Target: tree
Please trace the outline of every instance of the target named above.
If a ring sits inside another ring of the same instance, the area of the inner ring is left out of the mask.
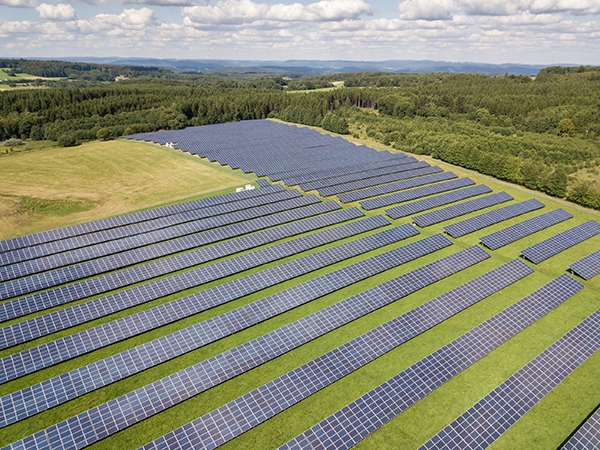
[[[98,140],[108,140],[112,137],[111,134],[112,134],[110,129],[108,128],[99,128],[96,135]]]
[[[44,135],[42,127],[38,126],[39,125],[35,125],[31,127],[30,135],[30,139],[33,140],[39,141],[44,139]]]
[[[557,197],[563,197],[566,195],[567,181],[568,183],[566,171],[561,167],[557,167],[554,171],[548,178],[545,185],[543,190],[550,195]]]
[[[563,118],[563,119],[559,121],[556,131],[558,136],[573,136],[575,133],[575,126],[573,122],[570,118]]]
[[[59,137],[57,142],[59,146],[66,147],[68,147],[77,145],[77,141],[75,135],[72,133],[65,133],[60,136]]]

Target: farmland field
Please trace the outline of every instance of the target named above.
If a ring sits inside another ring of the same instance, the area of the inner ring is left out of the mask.
[[[223,191],[228,192],[252,179],[188,157],[152,145],[122,141],[86,143],[80,146],[67,148],[51,148],[1,157],[0,166],[0,239],[4,239],[98,219]]]
[[[417,158],[491,188],[493,192],[507,192],[518,202],[537,197],[546,207],[453,240],[451,246],[373,276],[292,309],[267,320],[36,415],[0,429],[0,445],[6,445],[279,328],[382,283],[479,243],[480,237],[560,207],[575,217],[494,251],[486,250],[492,257],[363,316],[229,380],[91,445],[89,449],[135,449],[233,400],[408,311],[519,256],[520,250],[589,220],[600,221],[600,213],[423,156]],[[36,210],[20,225],[17,217],[6,221],[4,238],[142,209],[222,193],[253,179],[226,168],[213,168],[208,163],[149,144],[117,141],[15,155],[0,160],[0,190],[5,208],[14,208],[16,198],[52,199],[57,203],[51,214]],[[538,264],[527,263],[534,273],[469,307],[223,445],[226,449],[249,448],[276,448],[431,353],[564,273],[570,264],[600,248],[600,234]],[[584,289],[437,389],[358,444],[356,448],[417,448],[451,422],[600,306],[600,275],[584,283]],[[496,449],[532,448],[556,449],[600,403],[600,352],[596,352],[493,444]],[[339,269],[442,232],[445,222],[418,230],[420,235],[376,249],[266,288],[215,307],[0,385],[1,396],[196,324]],[[193,294],[357,239],[350,237],[153,300],[1,351],[0,358]],[[28,315],[27,320],[99,297],[95,296]],[[385,215],[383,208],[362,212],[368,217]],[[413,222],[408,218],[394,220],[386,228]],[[479,215],[479,211],[448,221],[453,222]],[[25,320],[20,317],[2,323],[5,327]],[[210,267],[212,261],[193,268]],[[357,201],[343,207],[359,207]]]

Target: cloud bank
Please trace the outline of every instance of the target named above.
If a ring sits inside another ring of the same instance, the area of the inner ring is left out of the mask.
[[[0,53],[9,56],[36,56],[87,55],[243,59],[341,59],[360,60],[411,59],[436,59],[465,61],[542,63],[563,62],[600,63],[600,0],[401,0],[384,11],[365,0],[320,0],[316,1],[248,0],[84,0],[88,5],[50,0],[38,4],[33,0],[0,0]],[[3,11],[11,13],[11,20],[4,19]],[[29,11],[37,12],[36,20]]]

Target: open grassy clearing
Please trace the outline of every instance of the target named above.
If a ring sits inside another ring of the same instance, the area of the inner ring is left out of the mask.
[[[5,68],[0,68],[0,78],[4,81],[5,79],[17,81],[42,79],[40,80],[58,80],[63,79],[60,77],[42,77],[25,73],[17,73],[13,76],[8,76],[11,69]]]
[[[332,82],[333,86],[329,87],[303,90],[299,89],[300,90],[286,90],[286,92],[291,93],[302,93],[323,92],[327,92],[335,90],[344,87],[344,81],[339,81],[335,82]]]
[[[33,75],[25,73],[18,73],[13,76],[8,76],[11,69],[5,68],[0,68],[0,81],[3,81],[0,85],[0,90],[30,89],[34,88],[38,88],[42,86],[31,85],[27,84],[20,84],[25,82],[39,80],[60,80],[63,78],[57,77],[52,78],[48,77],[40,77]],[[12,82],[19,83],[19,85],[15,86],[11,86],[8,84]]]
[[[179,153],[158,146],[119,140],[120,141],[93,142],[70,148],[48,148],[33,152],[25,152],[0,158],[0,239],[4,239],[103,218],[183,200],[232,191],[253,179],[193,157],[184,157]]]
[[[96,449],[135,448],[235,398],[385,322],[461,284],[518,256],[520,250],[588,219],[600,220],[600,213],[589,210],[447,164],[431,161],[444,169],[486,184],[496,192],[505,190],[519,201],[537,196],[547,207],[452,241],[455,245],[346,288],[170,361],[6,428],[0,434],[0,445],[11,442],[279,327],[394,277],[477,243],[479,237],[555,208],[562,207],[575,215],[573,219],[490,253],[492,258],[370,314],[221,385],[207,391],[90,447]],[[230,442],[224,448],[273,448],[282,444],[379,384],[564,272],[568,265],[600,247],[600,236],[597,236],[534,267],[534,274],[471,307]],[[421,401],[358,445],[358,448],[416,448],[600,306],[600,277],[595,277],[581,292]],[[510,430],[496,442],[495,448],[556,448],[600,402],[600,354],[596,353]],[[0,386],[1,395],[183,328],[349,264],[442,231],[443,223],[420,230],[421,235],[326,268],[91,353]],[[295,258],[291,257],[247,272],[164,298],[1,352],[2,356],[133,313]],[[397,225],[411,221],[406,218],[392,222]],[[156,146],[137,144],[147,150]],[[322,250],[332,244],[298,256]],[[367,214],[381,214],[380,209]],[[461,218],[477,215],[480,211]]]

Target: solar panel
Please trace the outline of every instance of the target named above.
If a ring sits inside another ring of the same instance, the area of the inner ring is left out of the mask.
[[[392,194],[360,202],[360,206],[366,210],[372,210],[395,204],[417,199],[431,195],[449,191],[456,189],[474,185],[476,183],[469,178],[461,178],[441,183],[420,187],[419,188]]]
[[[382,188],[390,183],[398,182],[404,180],[410,180],[416,177],[420,177],[424,175],[437,174],[443,172],[442,169],[436,166],[426,166],[422,168],[413,169],[401,172],[388,174],[366,179],[354,181],[333,186],[322,188],[318,190],[318,193],[323,196],[344,195],[351,195],[350,191],[353,191],[366,188],[370,188],[374,189],[378,188]]]
[[[0,328],[0,348],[5,348],[65,329],[144,303],[238,273],[311,249],[318,247],[367,230],[375,224],[383,227],[387,221],[381,217],[372,221],[367,221],[368,227],[363,226],[364,222],[349,224],[336,229],[322,231],[308,236],[297,238],[290,242],[286,242],[221,261],[186,272],[157,280],[84,303],[36,317],[4,327]]]
[[[302,196],[298,191],[284,191],[266,195],[227,203],[210,207],[175,214],[138,223],[73,237],[7,252],[0,254],[1,265],[9,265],[32,259],[69,251],[83,247],[88,247],[110,241],[114,241],[111,246],[116,245],[119,240],[133,236],[140,235],[186,223],[265,205]],[[81,251],[90,251],[86,249]]]
[[[405,154],[392,154],[382,159],[372,162],[363,162],[359,164],[354,163],[352,164],[329,168],[324,170],[318,170],[304,169],[300,171],[288,172],[279,175],[271,173],[269,177],[273,180],[280,179],[290,186],[302,183],[311,182],[324,179],[361,172],[367,170],[380,168],[396,164],[396,163],[406,161],[404,162],[417,161],[412,157],[409,161]]]
[[[201,232],[283,211],[313,204],[322,201],[315,196],[300,196],[275,203],[177,225],[138,235],[124,238],[52,255],[7,266],[0,267],[0,281],[5,281],[38,273],[94,259],[113,254],[120,253],[137,248],[152,249],[152,244],[157,244],[165,241],[168,243],[172,240]],[[275,194],[281,195],[286,193]]]
[[[394,219],[398,219],[406,216],[424,211],[465,199],[483,194],[493,192],[490,188],[484,185],[478,185],[427,198],[392,208],[385,211],[387,215]]]
[[[50,445],[63,445],[68,442],[75,448],[84,447],[115,433],[226,380],[236,376],[366,314],[489,257],[480,247],[471,247],[422,267],[400,277],[370,289],[289,324],[228,351],[163,378],[75,416],[9,445],[10,450],[20,448],[26,442],[34,442],[36,448],[45,448]]]
[[[585,450],[600,449],[600,409],[597,409],[589,418],[569,439],[561,448],[564,450]]]
[[[545,205],[536,199],[531,199],[525,201],[494,210],[444,227],[444,230],[452,237],[457,238],[471,233],[495,224],[544,207]]]
[[[321,356],[175,430],[145,446],[146,450],[161,448],[175,436],[179,437],[177,447],[184,447],[189,444],[193,447],[211,448],[218,442],[225,442],[261,423],[368,363],[486,297],[531,273],[531,269],[522,262],[515,260],[430,301],[376,328]],[[321,448],[317,445],[310,448]]]
[[[286,292],[257,301],[203,322],[121,353],[23,389],[0,398],[0,411],[10,411],[10,414],[0,414],[0,427],[20,420],[136,373],[241,330],[307,302],[305,298],[291,302],[289,295],[301,291],[297,288],[291,288]],[[78,342],[78,348],[84,347],[89,351],[195,314],[209,303],[213,305],[226,302],[294,278],[418,234],[413,226],[406,225],[384,231],[271,268],[187,297],[86,331],[86,336],[106,336],[101,342],[74,335],[71,342]],[[314,285],[335,277],[329,274],[305,284]],[[381,223],[381,215],[377,224],[365,218],[363,226],[371,228]],[[71,348],[68,358],[73,358],[78,351]],[[357,280],[352,280],[346,275],[345,285]],[[354,269],[362,268],[363,262],[354,265]],[[116,367],[108,373],[105,367]],[[277,301],[283,297],[287,297],[285,301]],[[351,272],[344,267],[343,272]],[[148,354],[154,355],[150,360]]]
[[[562,275],[523,299],[507,308],[481,324],[398,374],[282,446],[281,449],[327,448],[348,449],[394,418],[437,388],[473,364],[583,288],[581,284],[566,275]],[[450,445],[444,448],[465,448],[461,445]],[[473,429],[486,426],[478,423]]]
[[[264,179],[258,179],[254,182],[261,188],[263,188],[271,186],[271,184],[268,180]]]
[[[143,248],[137,249],[59,269],[0,284],[0,298],[4,299],[22,295],[100,274],[150,260],[222,241],[231,238],[301,219],[342,209],[336,202],[330,201],[278,213],[226,226]]]
[[[363,171],[356,173],[338,176],[333,178],[329,178],[306,183],[299,184],[300,188],[305,191],[315,190],[315,189],[320,191],[323,188],[374,177],[393,173],[397,173],[427,167],[430,165],[425,162],[420,162],[411,156],[410,158],[404,158],[405,161],[396,162],[395,165],[381,168]]]
[[[480,242],[492,251],[530,235],[573,217],[571,214],[561,209],[557,209],[549,212],[518,223],[481,238]]]
[[[361,200],[406,189],[421,186],[440,181],[444,181],[457,178],[455,174],[451,172],[443,172],[437,166],[419,170],[426,170],[439,169],[435,172],[441,172],[430,175],[419,173],[417,177],[391,183],[387,182],[383,185],[367,188],[352,192],[349,192],[338,195],[338,199],[343,203],[347,203]]]
[[[420,449],[465,448],[484,448],[490,445],[526,413],[538,403],[570,374],[600,348],[600,310],[598,310],[562,337],[500,385],[471,408],[423,445]]]
[[[539,243],[525,249],[521,251],[521,255],[533,263],[537,264],[567,249],[592,237],[600,233],[600,224],[591,220],[551,237]]]
[[[242,199],[251,198],[285,190],[282,186],[277,185],[262,191],[257,190],[226,194],[154,209],[124,215],[48,231],[15,238],[7,240],[0,241],[0,252],[4,252],[80,235],[153,219],[190,210],[204,208]]]
[[[120,288],[201,264],[244,251],[253,249],[265,244],[272,243],[285,238],[290,238],[300,234],[365,216],[357,207],[333,212],[324,215],[296,221],[248,235],[156,261],[82,281],[6,302],[0,304],[0,322],[19,317],[38,311]]]
[[[599,250],[591,254],[574,263],[569,266],[570,270],[577,275],[586,280],[589,280],[595,276],[600,272],[600,250]]]
[[[416,168],[408,170],[355,181],[345,183],[318,189],[318,193],[323,196],[329,196],[336,195],[359,189],[366,188],[413,178],[418,176],[443,172],[442,169],[436,166],[430,166],[423,164],[423,168]]]
[[[505,192],[500,192],[476,199],[468,201],[441,209],[411,218],[419,227],[426,227],[448,220],[502,203],[513,200],[513,197]]]
[[[233,300],[302,274],[296,266],[313,263],[305,272],[318,268],[313,261],[332,256],[330,251],[314,257],[301,259],[298,263],[281,266],[244,277],[113,321],[59,339],[0,359],[0,381],[4,382],[84,354],[163,325],[168,324],[210,308]],[[196,338],[189,341],[199,345],[208,339],[223,334],[219,327],[223,324],[226,332],[232,332],[243,323],[251,323],[251,317],[258,319],[275,312],[275,304],[290,305],[311,301],[321,296],[405,262],[408,255],[418,255],[409,248],[383,254],[395,260],[385,260],[385,256],[374,257],[299,285],[269,297],[259,305],[273,303],[258,312],[254,310],[257,304],[240,309],[244,313],[251,309],[251,316],[243,316],[234,323],[221,323],[221,317],[191,328]],[[366,250],[366,245],[387,245],[393,241],[408,237],[418,233],[412,226],[396,228],[356,243],[355,251]],[[348,245],[336,250],[343,255],[349,255]],[[170,342],[167,347],[178,349],[186,346]],[[237,311],[223,317],[237,316]],[[165,340],[177,340],[180,336],[176,336]],[[438,246],[448,242],[438,240]],[[205,332],[206,325],[213,329]]]

